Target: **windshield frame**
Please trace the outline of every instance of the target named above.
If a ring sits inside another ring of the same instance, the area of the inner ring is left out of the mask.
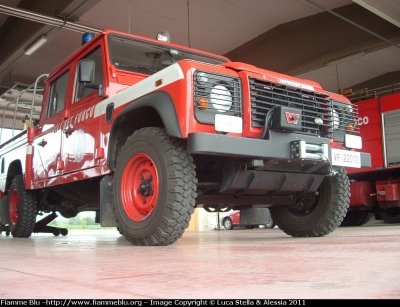
[[[195,49],[191,49],[167,43],[155,41],[146,40],[114,33],[109,33],[107,37],[109,54],[109,61],[116,69],[131,72],[149,75],[153,74],[180,60],[189,60],[204,63],[211,65],[217,65],[229,62],[229,59],[222,56],[214,55],[207,53],[202,53]]]

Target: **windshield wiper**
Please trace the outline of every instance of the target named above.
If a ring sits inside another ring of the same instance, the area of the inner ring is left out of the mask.
[[[152,72],[156,72],[156,71],[150,68],[144,66],[136,65],[126,65],[122,64],[119,66],[127,68],[134,68],[148,71]]]

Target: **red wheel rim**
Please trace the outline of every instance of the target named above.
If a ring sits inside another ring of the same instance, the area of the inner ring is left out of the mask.
[[[155,163],[153,161],[147,154],[140,153],[133,156],[127,164],[122,176],[121,191],[121,195],[122,201],[125,211],[129,218],[137,222],[142,221],[148,217],[154,209],[157,201],[159,185],[158,175]]]
[[[12,224],[16,224],[18,219],[18,212],[19,196],[17,191],[15,190],[13,190],[11,194],[10,201],[10,206],[9,210],[10,220]]]

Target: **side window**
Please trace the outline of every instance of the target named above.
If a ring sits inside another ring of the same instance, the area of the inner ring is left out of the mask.
[[[89,95],[94,92],[97,92],[100,85],[103,85],[103,69],[101,49],[100,46],[81,59],[88,59],[93,61],[95,65],[94,70],[95,68],[94,75],[94,79],[93,83],[89,84],[82,84],[78,83],[78,76],[76,76],[76,83],[75,102],[76,102]],[[79,66],[76,72],[79,73]]]
[[[48,118],[58,113],[64,109],[65,102],[66,98],[67,90],[69,75],[69,70],[56,79],[51,83],[49,99],[47,113],[47,117],[45,118]]]

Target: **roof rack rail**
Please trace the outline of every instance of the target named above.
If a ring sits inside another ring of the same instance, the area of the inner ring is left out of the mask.
[[[18,111],[18,106],[20,97],[27,92],[33,92],[31,105],[28,108],[30,111],[28,119],[30,121],[26,123],[26,127],[32,126],[33,122],[33,117],[34,113],[33,112],[35,105],[35,99],[37,91],[44,91],[44,89],[37,86],[41,78],[49,76],[47,74],[41,74],[36,80],[36,81],[23,90],[19,91],[18,95],[11,101],[4,106],[3,110],[2,120],[0,128],[0,145],[3,132],[6,113],[7,110],[10,105],[15,104],[12,125],[12,137],[14,137],[14,132],[16,128],[17,117]],[[3,93],[0,97],[3,97],[11,91],[18,87],[21,84],[17,83]],[[25,107],[20,107],[20,109],[28,109]],[[27,114],[24,116],[27,117]]]

